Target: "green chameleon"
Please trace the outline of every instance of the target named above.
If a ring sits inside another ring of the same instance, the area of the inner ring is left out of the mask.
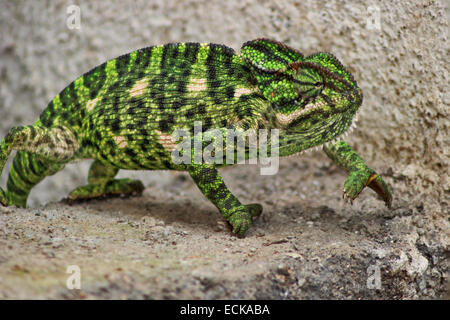
[[[87,185],[76,188],[67,197],[72,200],[97,198],[107,195],[129,195],[142,193],[144,186],[139,180],[114,179],[119,169],[144,170],[156,170],[165,169],[187,171],[205,196],[212,202],[231,225],[234,233],[244,234],[251,224],[252,218],[261,214],[262,206],[258,204],[242,204],[227,188],[217,169],[221,165],[213,163],[174,163],[171,156],[175,143],[172,133],[179,128],[192,131],[195,121],[201,121],[203,132],[212,129],[224,130],[275,129],[279,130],[279,156],[291,155],[322,144],[325,153],[349,174],[344,184],[343,197],[352,202],[366,186],[372,188],[390,208],[392,197],[388,186],[376,172],[367,166],[360,156],[345,142],[338,138],[351,126],[355,115],[362,102],[362,94],[353,77],[332,54],[320,52],[305,57],[298,51],[282,43],[266,39],[257,39],[244,43],[239,55],[231,48],[216,44],[184,43],[169,44],[144,48],[105,62],[86,73],[71,83],[50,102],[34,125],[13,127],[0,144],[0,174],[12,150],[18,150],[11,167],[6,191],[0,188],[0,203],[6,206],[15,205],[25,208],[30,189],[46,177],[62,169],[64,165],[77,159],[95,159],[89,170]]]

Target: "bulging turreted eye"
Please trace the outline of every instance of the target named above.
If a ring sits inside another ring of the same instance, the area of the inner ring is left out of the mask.
[[[296,74],[294,78],[294,87],[299,97],[303,99],[307,99],[316,96],[320,94],[323,88],[323,80],[321,75],[313,70],[309,69],[302,69]]]

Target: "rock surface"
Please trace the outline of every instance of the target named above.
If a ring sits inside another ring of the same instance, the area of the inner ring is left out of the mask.
[[[162,188],[156,185],[148,186],[142,197],[106,199],[73,204],[55,203],[29,209],[0,208],[0,298],[68,298],[255,299],[366,299],[445,298],[448,264],[446,258],[448,243],[448,225],[435,226],[428,219],[422,201],[414,198],[404,181],[384,173],[389,183],[394,186],[396,198],[392,210],[387,209],[370,189],[363,192],[353,206],[342,203],[340,192],[345,176],[323,156],[315,155],[319,162],[291,158],[281,162],[280,172],[275,176],[261,176],[257,166],[240,166],[221,170],[231,189],[244,203],[259,202],[264,205],[264,214],[257,219],[245,238],[241,239],[231,234],[229,227],[210,203],[206,201],[188,176],[182,173],[173,174],[173,184]],[[66,268],[77,265],[81,272],[81,290],[69,290],[66,285],[69,275]]]

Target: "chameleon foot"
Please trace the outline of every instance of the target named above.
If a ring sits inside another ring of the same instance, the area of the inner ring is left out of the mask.
[[[349,175],[344,184],[344,190],[343,198],[351,202],[360,194],[363,189],[367,186],[375,191],[384,201],[387,207],[391,209],[392,196],[388,186],[378,174],[366,164],[362,158],[344,141],[342,140],[324,146],[324,151],[336,164],[349,173]]]
[[[255,204],[251,204],[245,205],[249,211],[249,212],[252,217],[256,217],[260,215],[261,214],[263,209],[261,205],[257,203],[253,203]]]
[[[348,202],[353,203],[353,200],[358,197],[362,190],[367,186],[374,190],[384,201],[387,207],[391,209],[392,197],[389,189],[387,185],[381,177],[376,173],[371,170],[367,170],[363,171],[354,171],[350,173],[346,180],[344,184],[343,199]]]
[[[252,221],[252,217],[259,216],[262,212],[262,205],[254,203],[256,204],[242,205],[236,208],[231,214],[230,218],[228,218],[228,221],[231,225],[233,227],[232,232],[237,234],[242,237],[251,225]]]
[[[110,181],[105,184],[89,184],[85,186],[78,187],[71,192],[68,197],[71,200],[81,200],[99,198],[97,197],[106,196],[135,195],[141,195],[144,189],[144,186],[141,181],[137,180],[127,179],[115,179]]]

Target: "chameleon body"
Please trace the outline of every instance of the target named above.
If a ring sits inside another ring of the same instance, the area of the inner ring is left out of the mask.
[[[344,185],[344,197],[353,201],[366,186],[375,190],[390,207],[392,196],[386,184],[340,137],[351,126],[355,115],[362,102],[362,93],[352,76],[332,54],[320,52],[306,57],[298,51],[276,41],[265,39],[257,39],[244,43],[239,54],[224,45],[192,43],[177,43],[144,48],[105,62],[73,81],[54,98],[33,125],[13,127],[0,144],[0,174],[12,150],[18,150],[11,167],[6,190],[0,189],[0,203],[6,206],[14,205],[25,207],[29,191],[45,177],[62,169],[66,163],[79,159],[95,159],[89,171],[88,185],[76,188],[68,195],[69,199],[89,199],[109,195],[142,193],[144,186],[139,180],[114,179],[119,169],[146,170],[187,170],[205,196],[213,203],[232,226],[233,232],[243,234],[249,227],[253,217],[261,214],[262,208],[259,204],[242,204],[227,188],[217,169],[221,165],[213,163],[173,163],[171,155],[174,145],[172,134],[177,129],[188,129],[192,134],[195,120],[201,122],[202,130],[232,128],[238,130],[279,129],[279,156],[288,156],[316,146],[322,146],[327,155],[350,174]]]

